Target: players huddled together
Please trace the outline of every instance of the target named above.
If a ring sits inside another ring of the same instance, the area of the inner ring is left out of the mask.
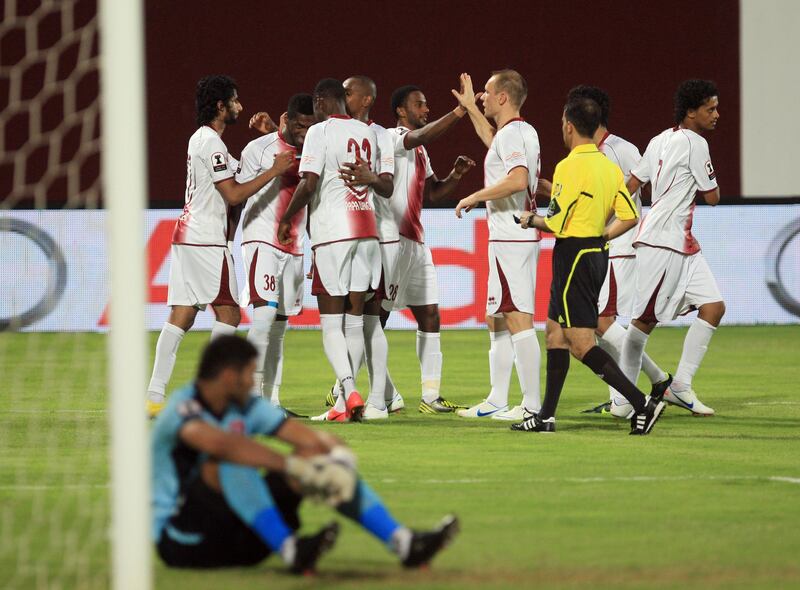
[[[278,125],[263,111],[249,120],[262,135],[248,144],[236,161],[221,138],[242,111],[235,82],[227,76],[208,76],[197,83],[197,130],[189,140],[185,205],[173,234],[168,303],[172,311],[159,336],[147,400],[148,414],[155,417],[154,452],[165,464],[156,493],[163,505],[153,533],[164,560],[177,566],[208,561],[190,539],[220,527],[210,520],[196,531],[177,507],[177,497],[192,492],[195,506],[226,505],[220,518],[246,524],[229,546],[256,544],[255,563],[272,551],[280,554],[293,571],[307,571],[336,538],[333,525],[312,537],[296,538],[296,505],[302,495],[321,498],[374,533],[408,565],[423,565],[455,535],[458,521],[450,517],[435,531],[417,534],[395,522],[376,495],[355,474],[354,459],[339,440],[303,427],[281,406],[280,389],[287,318],[301,312],[304,286],[303,253],[306,234],[311,242],[311,293],[317,297],[324,351],[336,379],[325,401],[329,408],[311,420],[338,422],[385,419],[406,405],[388,371],[388,345],[384,330],[390,312],[408,308],[417,323],[416,346],[421,380],[419,411],[431,415],[453,413],[465,418],[512,421],[512,431],[550,433],[572,355],[608,384],[610,400],[591,410],[630,420],[630,435],[648,435],[669,403],[705,417],[715,412],[699,400],[691,384],[726,307],[690,227],[697,194],[713,206],[721,198],[704,133],[714,129],[719,118],[717,89],[711,81],[687,80],[675,94],[675,124],[653,138],[642,156],[634,145],[609,131],[609,96],[598,87],[578,86],[569,91],[561,117],[564,143],[570,154],[556,166],[552,181],[540,178],[541,156],[537,130],[520,114],[529,90],[520,72],[496,70],[477,94],[469,74],[461,74],[453,110],[431,122],[424,92],[414,85],[397,88],[390,98],[396,126],[386,129],[369,118],[378,95],[374,81],[365,76],[320,80],[312,94],[294,94]],[[486,320],[490,336],[490,392],[483,402],[468,408],[443,397],[438,284],[421,217],[424,201],[439,202],[455,196],[461,178],[477,164],[460,155],[445,178],[435,175],[426,147],[467,117],[486,148],[483,188],[457,201],[456,218],[485,202],[489,232]],[[203,373],[203,362],[196,382],[165,399],[179,344],[198,312],[210,304],[216,316],[204,362],[213,365],[214,354],[228,359]],[[673,377],[643,352],[654,326],[694,310],[699,311],[686,336],[681,359]],[[552,280],[546,326],[546,367],[544,400],[540,391],[541,350],[533,323],[537,265],[543,232],[555,236]],[[230,432],[273,435],[304,451],[286,458],[211,440]],[[240,301],[231,252],[233,236],[241,220],[245,284]],[[235,361],[239,305],[253,305],[249,342]],[[180,470],[203,454],[219,460],[212,472],[200,469],[191,489]],[[509,382],[515,365],[522,393],[519,405],[509,405]],[[369,371],[369,394],[355,383],[363,362]],[[648,396],[635,386],[642,370],[653,384]],[[651,210],[642,218],[642,196],[651,200]],[[547,208],[545,216],[537,215],[537,195]],[[175,449],[185,449],[188,459],[178,464]],[[617,316],[633,318],[627,329],[616,321]],[[258,476],[257,467],[269,469],[267,479]],[[196,421],[209,430],[188,429]]]

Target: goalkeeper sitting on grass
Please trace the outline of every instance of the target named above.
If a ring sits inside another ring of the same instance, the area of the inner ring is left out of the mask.
[[[168,566],[194,568],[255,565],[272,553],[278,553],[293,574],[312,572],[319,557],[333,546],[339,531],[335,521],[312,536],[299,536],[298,506],[304,497],[327,503],[377,537],[409,568],[426,564],[456,535],[459,526],[455,517],[447,517],[436,530],[417,533],[396,522],[375,492],[355,472],[355,455],[334,436],[308,428],[259,397],[251,397],[257,351],[249,342],[235,336],[221,336],[209,344],[202,355],[196,381],[173,394],[152,430],[154,537],[160,557]],[[254,435],[270,435],[291,445],[295,452],[285,456],[249,438]]]

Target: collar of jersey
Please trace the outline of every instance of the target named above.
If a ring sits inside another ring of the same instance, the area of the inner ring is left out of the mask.
[[[329,116],[329,118],[342,119],[351,119],[352,117],[348,116],[350,115],[340,114],[333,114]]]
[[[582,153],[591,153],[599,151],[596,145],[592,143],[584,144],[577,146],[571,151],[569,155],[577,154]]]

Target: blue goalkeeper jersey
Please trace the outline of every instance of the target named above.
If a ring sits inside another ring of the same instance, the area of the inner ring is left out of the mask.
[[[166,523],[178,508],[181,496],[187,485],[199,476],[199,467],[208,457],[183,443],[179,437],[179,431],[189,420],[202,420],[222,430],[249,435],[273,435],[287,418],[282,411],[259,397],[253,397],[245,408],[232,403],[221,416],[213,414],[198,394],[196,384],[192,383],[172,393],[166,406],[155,421],[151,433],[152,479],[153,539],[157,542]]]

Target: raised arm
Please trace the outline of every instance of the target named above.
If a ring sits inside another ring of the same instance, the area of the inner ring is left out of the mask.
[[[410,150],[416,147],[427,144],[436,139],[447,131],[460,121],[467,112],[459,106],[444,116],[416,130],[410,131],[403,136],[403,144],[406,150]]]
[[[478,136],[488,149],[491,146],[496,130],[480,110],[477,105],[477,100],[483,95],[480,93],[476,96],[474,92],[471,77],[465,73],[460,74],[460,93],[453,88],[452,93],[458,101],[460,106],[465,109],[471,121]]]

